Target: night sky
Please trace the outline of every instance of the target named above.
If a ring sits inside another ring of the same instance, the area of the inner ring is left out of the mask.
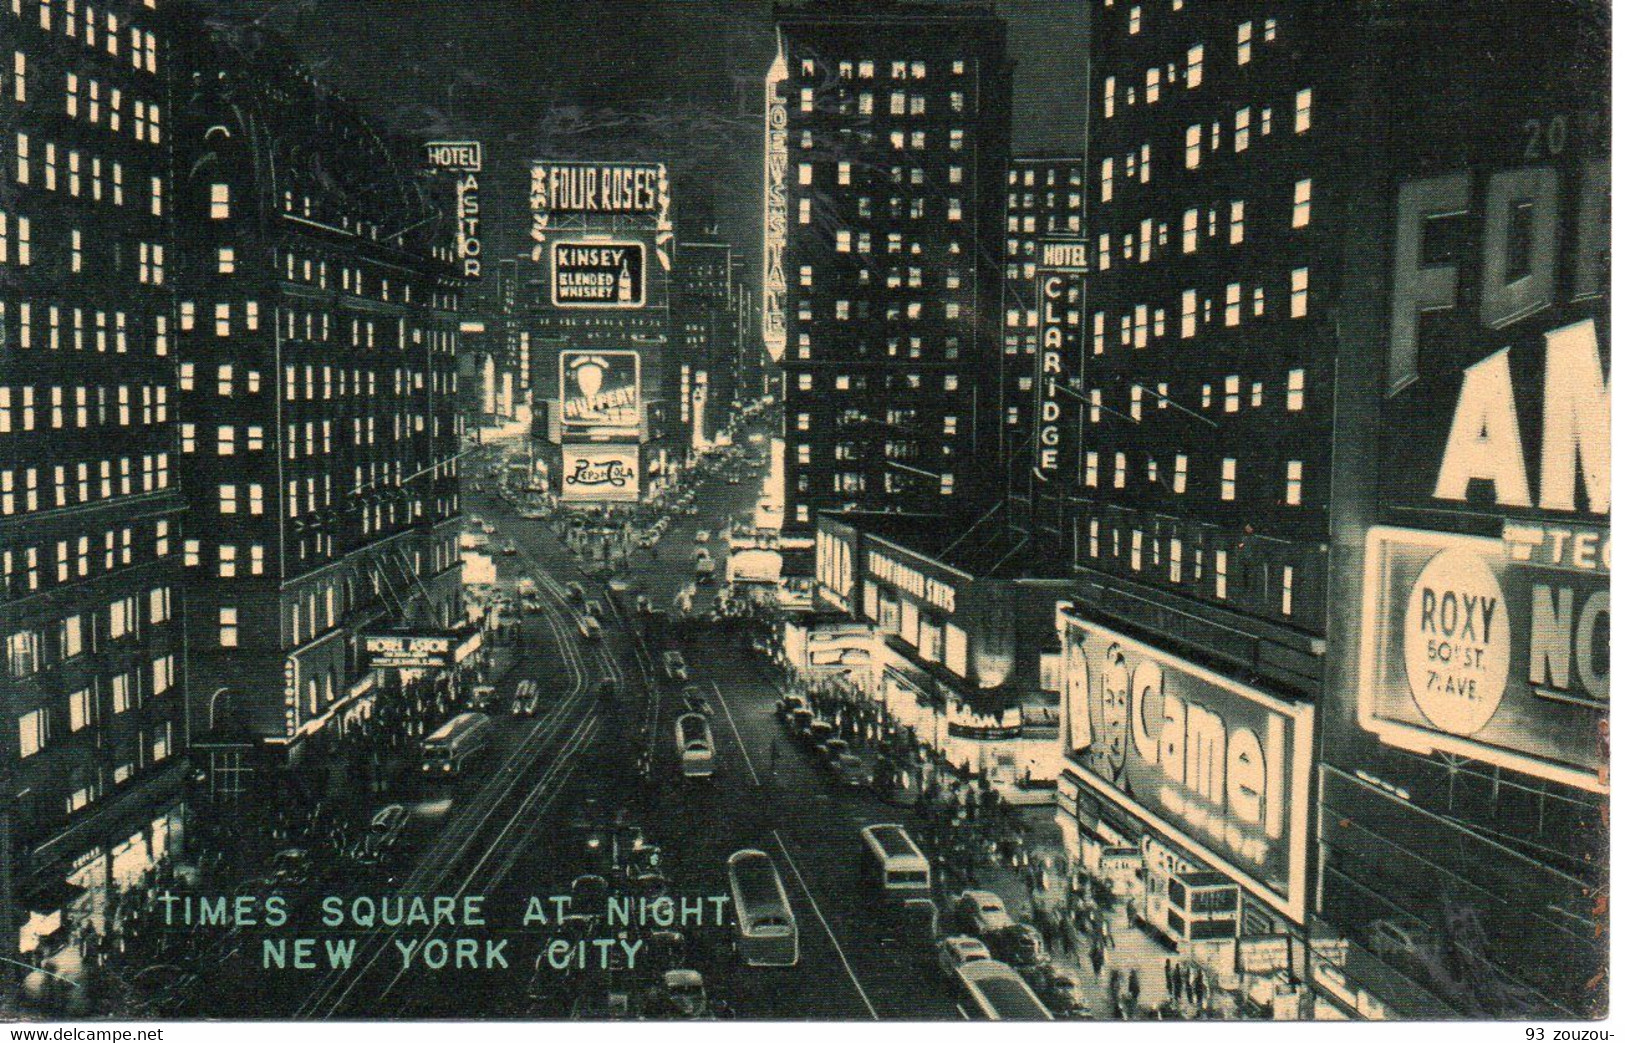
[[[389,129],[421,137],[482,140],[488,153],[482,182],[487,257],[507,256],[522,246],[527,164],[531,158],[644,159],[666,162],[675,175],[679,234],[697,237],[714,223],[754,267],[759,253],[763,78],[773,51],[771,4],[743,0],[218,0],[212,6],[234,19],[250,18],[293,41],[319,78],[355,100]],[[1087,5],[1080,0],[999,0],[994,6],[1011,24],[1011,54],[1016,63],[1014,120],[1016,153],[1081,152]]]

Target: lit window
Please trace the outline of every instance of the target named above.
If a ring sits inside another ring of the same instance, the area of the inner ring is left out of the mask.
[[[221,247],[218,251],[218,273],[223,274],[232,274],[236,272],[235,257],[235,250],[231,247]]]
[[[1253,24],[1250,20],[1242,23],[1238,26],[1237,39],[1237,65],[1245,65],[1250,62],[1252,54]]]
[[[1131,8],[1129,19],[1128,31],[1131,36],[1139,33],[1141,26],[1141,8],[1138,6]]]
[[[1296,182],[1294,189],[1294,203],[1292,219],[1292,228],[1306,227],[1310,222],[1311,214],[1312,179],[1304,179]]]
[[[1199,236],[1199,214],[1197,209],[1192,208],[1184,212],[1182,222],[1182,252],[1187,254],[1197,251]]]
[[[237,487],[233,484],[222,484],[219,489],[220,514],[237,514]]]
[[[1251,107],[1236,111],[1235,120],[1234,151],[1239,153],[1247,150],[1250,143]]]
[[[1119,452],[1114,454],[1114,471],[1113,484],[1114,488],[1123,489],[1126,484],[1126,453]]]
[[[219,638],[220,646],[225,648],[238,647],[238,612],[236,608],[223,606],[219,610]]]
[[[1203,138],[1200,124],[1193,124],[1186,129],[1186,169],[1195,169],[1199,167],[1202,153],[1201,143]]]
[[[218,573],[221,578],[230,578],[236,576],[236,547],[232,545],[221,545],[218,549],[219,556]]]
[[[1187,290],[1182,293],[1181,332],[1181,338],[1190,338],[1195,336],[1197,327],[1197,294],[1195,290]]]
[[[1115,111],[1116,77],[1107,77],[1104,82],[1103,97],[1103,117],[1107,119],[1113,118]]]
[[[1182,540],[1171,537],[1169,547],[1169,581],[1175,583],[1182,583],[1183,547]]]
[[[1302,462],[1293,460],[1287,462],[1286,475],[1286,488],[1285,503],[1290,506],[1297,506],[1302,504],[1302,490],[1303,468]]]
[[[1114,159],[1107,158],[1102,161],[1101,171],[1100,195],[1102,203],[1111,201],[1113,194],[1113,177]]]
[[[1293,603],[1294,569],[1290,566],[1284,566],[1281,572],[1281,614],[1286,615],[1291,615],[1293,610]]]
[[[1312,104],[1313,96],[1311,88],[1297,91],[1295,114],[1295,133],[1303,133],[1311,128],[1312,120]]]
[[[1232,458],[1224,458],[1222,462],[1221,477],[1221,501],[1235,501],[1236,487],[1236,460]]]
[[[1226,291],[1225,324],[1228,328],[1239,325],[1241,316],[1241,288],[1239,283],[1227,284]]]
[[[210,218],[217,220],[230,218],[230,189],[228,185],[220,183],[211,184],[210,195]]]
[[[1309,272],[1307,268],[1300,268],[1293,271],[1291,277],[1291,317],[1296,318],[1304,317],[1307,313],[1308,308],[1309,282]]]
[[[1152,67],[1147,70],[1146,77],[1145,98],[1147,105],[1157,102],[1160,96],[1161,74],[1161,69],[1157,67]]]
[[[1305,372],[1302,368],[1289,371],[1287,385],[1287,411],[1299,411],[1303,408],[1305,388]]]
[[[1202,45],[1198,44],[1188,49],[1187,56],[1186,83],[1187,89],[1196,89],[1202,82],[1204,50]]]
[[[1098,487],[1098,453],[1090,450],[1086,455],[1086,467],[1085,484],[1089,487]]]
[[[20,747],[19,754],[21,758],[26,758],[39,752],[46,743],[46,716],[43,709],[30,711],[19,718]]]
[[[1228,413],[1239,412],[1239,376],[1235,375],[1225,377],[1225,394],[1224,411]]]
[[[1214,553],[1214,584],[1215,596],[1220,599],[1225,599],[1227,595],[1227,587],[1228,555],[1227,551],[1219,550]]]

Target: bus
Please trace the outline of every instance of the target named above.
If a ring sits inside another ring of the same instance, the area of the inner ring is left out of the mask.
[[[971,1008],[968,1013],[994,1021],[1054,1020],[1053,1016],[1019,974],[1007,964],[994,960],[977,960],[957,966],[955,973]]]
[[[795,966],[800,958],[797,924],[779,874],[770,857],[760,850],[749,849],[736,852],[728,859],[728,873],[736,921],[736,947],[746,966]]]
[[[689,777],[708,777],[714,773],[715,748],[709,722],[703,715],[690,713],[677,718],[675,729],[677,750],[681,763],[683,775]]]
[[[449,777],[460,773],[466,760],[484,748],[489,743],[491,722],[486,714],[475,712],[468,712],[453,717],[423,741],[422,748],[423,756],[422,771],[431,777]]]
[[[867,875],[871,876],[887,895],[899,898],[931,896],[930,863],[900,824],[875,824],[863,828],[860,833],[864,848],[864,865]]]

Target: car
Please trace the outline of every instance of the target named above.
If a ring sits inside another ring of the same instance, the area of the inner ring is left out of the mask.
[[[840,755],[829,763],[829,767],[836,781],[843,785],[851,787],[860,787],[868,785],[870,781],[870,773],[862,760],[855,755],[848,753]]]
[[[501,546],[501,553],[506,556],[511,556],[517,554],[517,548],[515,543],[511,538],[503,542]]]
[[[661,1005],[678,1017],[696,1019],[704,1017],[707,1011],[707,1000],[702,974],[690,969],[673,969],[665,972],[662,977],[659,997]]]
[[[601,622],[604,618],[604,611],[601,603],[596,600],[587,600],[584,607],[586,613]]]
[[[408,820],[408,815],[404,806],[400,804],[390,804],[381,809],[372,817],[367,832],[363,837],[359,846],[359,861],[370,864],[379,861],[386,853],[397,845]]]
[[[652,603],[647,595],[639,594],[636,598],[636,610],[639,615],[649,615],[652,611]]]
[[[835,733],[835,726],[830,722],[821,718],[817,718],[812,721],[804,732],[798,732],[797,736],[808,750],[812,751],[816,755],[817,749],[831,738]]]
[[[1080,977],[1076,971],[1051,964],[1047,964],[1035,990],[1046,1007],[1059,1017],[1076,1018],[1088,1018],[1092,1012]]]
[[[816,719],[814,713],[808,708],[795,708],[786,718],[786,724],[793,736],[799,739],[808,732]]]
[[[937,965],[944,975],[952,979],[957,968],[971,962],[992,959],[991,954],[987,947],[980,939],[963,934],[943,938],[937,947]]]
[[[493,685],[477,685],[472,690],[470,696],[470,705],[472,709],[487,712],[491,710],[497,702],[497,688]]]
[[[534,613],[542,611],[542,603],[538,594],[526,594],[523,599],[523,607],[525,611]]]
[[[514,716],[533,717],[538,712],[539,704],[539,687],[536,681],[532,679],[524,679],[519,682],[512,703],[512,712]]]
[[[736,486],[741,484],[741,479],[737,476],[729,476],[726,481],[729,486]]]
[[[796,711],[808,709],[807,700],[803,696],[796,694],[786,694],[779,701],[776,708],[778,715],[788,723]]]
[[[704,691],[696,686],[684,687],[682,694],[683,702],[688,712],[702,714],[706,716],[711,716],[713,712],[708,699]]]
[[[473,529],[482,530],[485,523],[481,516],[474,514],[469,516],[468,523]]]
[[[685,682],[689,679],[688,669],[681,653],[675,650],[667,650],[662,657],[662,665],[667,678],[672,681]]]
[[[831,767],[841,757],[850,753],[850,744],[844,739],[832,736],[817,746],[816,752],[820,762]]]
[[[995,957],[1017,969],[1034,968],[1050,961],[1042,937],[1034,926],[1024,923],[1013,923],[984,935]]]
[[[585,593],[583,588],[579,582],[571,581],[565,587],[567,596],[570,601],[577,603],[581,603],[585,601]]]
[[[496,528],[491,522],[484,522],[481,526],[481,531],[487,536],[496,534]]]
[[[578,631],[583,639],[593,641],[600,639],[602,635],[602,626],[598,619],[590,615],[582,615],[577,618]]]
[[[994,892],[982,890],[966,890],[957,897],[954,904],[954,910],[958,921],[969,933],[985,938],[994,932],[1014,925],[1015,921],[1008,913],[1001,897]]]
[[[709,542],[711,538],[711,534],[708,530],[700,529],[694,533],[694,543],[704,544]]]

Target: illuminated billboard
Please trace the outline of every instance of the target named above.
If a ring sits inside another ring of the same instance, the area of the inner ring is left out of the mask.
[[[1606,730],[1609,683],[1609,534],[1537,525],[1509,524],[1502,540],[1395,528],[1376,528],[1368,536],[1358,707],[1359,724],[1389,745],[1426,754],[1442,750],[1596,792],[1608,792]]]
[[[788,162],[788,110],[780,87],[789,77],[786,59],[782,51],[775,58],[766,77],[765,147],[764,152],[764,251],[762,305],[763,336],[766,349],[775,363],[783,357],[787,342],[785,296],[787,289],[783,266],[783,254],[788,241],[788,207],[786,181]]]
[[[647,301],[646,256],[644,243],[627,241],[557,241],[552,244],[551,300],[555,307],[641,309]]]
[[[559,354],[560,419],[561,427],[568,430],[600,429],[637,430],[641,419],[640,356],[636,351],[614,350],[609,351],[567,350]]]
[[[1063,641],[1063,736],[1071,773],[1107,802],[1114,803],[1170,840],[1183,845],[1290,919],[1303,923],[1306,899],[1313,707],[1279,699],[1071,614],[1064,606],[1056,614]]]
[[[563,500],[574,502],[636,502],[639,497],[639,447],[634,444],[567,444],[562,447],[563,461],[560,493]]]
[[[1044,265],[1036,270],[1037,299],[1039,304],[1037,398],[1038,423],[1034,449],[1034,473],[1046,480],[1074,459],[1077,453],[1077,392],[1072,385],[1079,376],[1083,358],[1082,333],[1085,247],[1081,244],[1045,243],[1043,251]],[[1069,413],[1074,423],[1066,423]]]
[[[546,244],[563,234],[598,228],[610,231],[637,229],[654,231],[653,246],[662,270],[670,271],[674,227],[672,219],[670,182],[665,165],[657,163],[609,163],[566,161],[539,161],[532,164],[529,197],[533,261],[543,260]]]

